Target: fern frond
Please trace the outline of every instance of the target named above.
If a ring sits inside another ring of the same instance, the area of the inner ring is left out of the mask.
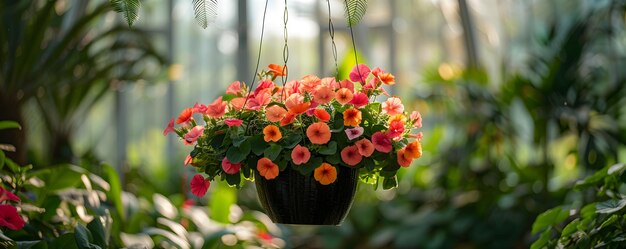
[[[349,26],[353,26],[359,23],[365,14],[367,9],[367,0],[345,0],[346,7],[345,9],[347,21]]]
[[[218,0],[193,0],[195,19],[196,21],[201,27],[206,29],[209,23],[211,23],[215,21],[217,14],[217,8]]]
[[[121,13],[128,24],[130,27],[137,20],[139,16],[138,13],[139,10],[141,5],[139,0],[110,0],[110,3],[114,11]]]

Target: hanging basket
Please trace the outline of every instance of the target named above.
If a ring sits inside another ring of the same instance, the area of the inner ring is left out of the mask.
[[[337,181],[328,185],[323,185],[316,181],[312,175],[303,175],[293,169],[289,168],[281,172],[279,176],[272,180],[267,180],[261,176],[256,171],[255,181],[259,200],[268,215],[274,223],[308,225],[340,225],[344,220],[352,205],[354,198],[358,181],[358,168],[340,167],[337,173]]]

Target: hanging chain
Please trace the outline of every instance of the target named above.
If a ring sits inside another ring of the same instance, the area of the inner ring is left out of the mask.
[[[257,61],[255,69],[252,80],[250,84],[249,92],[251,92],[254,86],[256,80],[257,74],[259,67],[261,55],[263,40],[265,27],[265,23],[268,4],[269,0],[266,0],[263,14],[262,25],[260,40],[259,45],[259,49],[257,57]],[[243,105],[242,108],[246,108],[245,107],[248,101],[248,96],[244,96],[246,97]]]
[[[284,27],[284,39],[283,56],[284,66],[283,64],[282,81],[283,87],[285,86],[288,76],[287,64],[289,57],[288,36],[288,31],[287,27],[288,19],[288,9],[287,0],[285,0],[284,3],[284,13],[283,17]]]
[[[330,0],[327,0],[328,12],[328,26],[329,34],[331,39],[332,47],[332,52],[334,60],[336,72],[336,77],[339,77],[338,63],[337,56],[337,51],[334,36],[335,31],[334,30],[334,26],[332,22],[331,9]]]
[[[359,80],[361,81],[362,85],[365,85],[363,78],[358,65],[359,65],[357,55],[357,51],[355,43],[354,34],[352,25],[348,19],[348,26],[350,31],[352,42],[352,48],[353,46],[355,60],[357,72],[359,75]],[[348,6],[347,0],[344,0],[344,1],[346,5],[346,9],[348,17],[351,16],[349,7]]]

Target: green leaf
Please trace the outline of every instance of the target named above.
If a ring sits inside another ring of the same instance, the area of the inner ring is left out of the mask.
[[[539,232],[551,226],[558,224],[566,219],[569,215],[569,211],[565,210],[560,207],[556,207],[546,211],[538,216],[535,221],[532,227],[532,234]]]
[[[6,157],[3,151],[0,150],[0,170],[2,170],[4,166],[5,162],[5,159]]]
[[[308,175],[310,174],[318,167],[323,163],[323,159],[320,157],[311,157],[309,161],[306,163],[302,165],[296,165],[292,167],[294,169],[303,175]]]
[[[230,223],[229,219],[230,209],[231,205],[235,204],[237,199],[236,194],[236,189],[229,187],[225,182],[219,181],[216,187],[212,193],[211,198],[209,202],[211,213],[210,211],[210,215],[212,219],[222,223]]]
[[[583,207],[580,212],[582,218],[585,219],[592,218],[596,216],[596,212],[597,208],[596,207],[596,203],[592,203]]]
[[[610,226],[616,222],[617,222],[620,217],[619,215],[615,214],[614,214],[610,216],[610,217],[603,221],[599,228],[599,229],[603,229],[609,226]]]
[[[230,186],[234,186],[239,187],[241,182],[241,175],[239,172],[235,174],[230,175],[232,174],[223,173],[222,176]]]
[[[300,134],[294,133],[287,137],[285,137],[282,139],[281,139],[280,143],[284,148],[291,149],[295,147],[302,139],[302,137]]]
[[[373,159],[368,157],[369,158],[363,158],[362,162],[361,163],[366,170],[371,172],[374,171],[376,165]]]
[[[578,230],[578,226],[580,223],[581,222],[579,218],[578,218],[574,220],[567,225],[565,227],[562,231],[561,238],[563,238],[567,237],[572,234]]]
[[[18,122],[12,121],[0,121],[0,130],[9,129],[13,129],[18,128],[16,129],[21,129],[21,127]]]
[[[319,154],[326,155],[331,155],[336,154],[337,150],[337,143],[334,141],[330,141],[326,146],[322,146],[318,152]]]
[[[579,190],[582,188],[589,186],[594,185],[600,182],[604,181],[604,180],[607,175],[608,167],[605,167],[597,172],[581,181],[577,182],[575,188]]]
[[[278,156],[279,156],[281,151],[282,151],[282,147],[280,145],[273,143],[264,151],[264,157],[265,157],[273,161],[275,161]]]
[[[546,229],[541,235],[538,240],[537,240],[531,245],[531,249],[540,249],[547,245],[551,237],[552,233],[551,229]]]
[[[193,0],[195,20],[202,28],[206,29],[209,23],[211,23],[215,21],[217,14],[217,0]]]
[[[139,18],[138,13],[140,6],[141,5],[139,0],[110,0],[111,5],[115,12],[122,13],[122,14],[127,23],[128,23],[129,27]]]
[[[326,156],[325,158],[326,162],[327,162],[333,165],[339,165],[337,164],[341,163],[341,158],[339,153],[334,153],[334,154]]]
[[[613,199],[606,201],[598,203],[597,202],[596,209],[597,207],[596,212],[599,213],[610,214],[619,211],[625,207],[626,205],[626,199],[614,200],[616,199]]]
[[[75,240],[77,245],[79,249],[98,249],[102,247],[100,247],[91,243],[93,240],[92,234],[90,232],[85,226],[79,223],[76,227],[74,231],[75,233]]]
[[[609,175],[616,174],[614,173],[621,174],[626,168],[626,164],[622,163],[618,164],[616,164],[608,168],[607,173]]]
[[[397,178],[395,175],[391,177],[385,177],[383,181],[383,189],[386,190],[398,187]]]
[[[238,147],[240,147],[241,144],[246,141],[249,137],[245,136],[239,136],[241,137],[237,137],[233,139],[232,140],[233,146]]]
[[[103,164],[102,167],[108,179],[108,183],[110,184],[110,190],[107,194],[107,199],[112,201],[115,207],[116,211],[122,220],[123,222],[126,218],[122,201],[122,189],[119,176],[116,170],[112,166],[107,164]]]
[[[94,245],[95,244],[103,248],[108,248],[108,239],[104,230],[104,226],[101,222],[99,217],[95,217],[91,222],[87,224],[87,227],[93,236]]]
[[[243,143],[238,147],[234,147],[234,146],[229,148],[226,153],[226,156],[230,162],[235,163],[239,163],[243,161],[247,157],[251,150],[250,140],[245,140],[247,141]]]
[[[49,243],[48,244],[48,248],[54,248],[73,249],[78,249],[74,233],[67,233],[60,236]]]
[[[251,143],[252,147],[251,148],[253,153],[258,156],[262,155],[266,149],[267,147],[268,149],[269,144],[265,142],[262,135],[257,135],[255,136],[254,136],[249,139]]]
[[[342,132],[344,128],[344,120],[342,117],[342,115],[336,115],[336,117],[333,123],[329,125],[332,133]]]
[[[347,18],[348,24],[348,26],[353,26],[359,23],[364,15],[365,15],[367,8],[367,0],[345,0],[346,5],[345,8],[345,13]]]
[[[223,95],[222,96],[222,101],[229,101],[235,98],[237,96],[234,94],[225,94]],[[214,0],[216,1],[218,0]]]

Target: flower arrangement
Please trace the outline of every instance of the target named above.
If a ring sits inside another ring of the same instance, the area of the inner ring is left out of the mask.
[[[191,179],[191,192],[198,197],[203,196],[214,179],[219,176],[233,186],[240,187],[246,180],[254,180],[254,171],[267,180],[275,179],[288,166],[304,175],[312,175],[316,181],[323,185],[331,184],[336,181],[338,167],[360,168],[360,179],[365,182],[378,185],[382,178],[385,190],[397,186],[396,173],[400,167],[408,167],[412,161],[422,155],[421,141],[422,133],[414,131],[423,125],[420,112],[406,112],[399,97],[391,97],[381,86],[395,84],[395,76],[378,68],[371,69],[361,63],[353,68],[348,80],[336,81],[333,77],[324,78],[308,75],[280,86],[274,83],[275,78],[286,75],[286,67],[270,63],[267,70],[259,73],[261,79],[256,88],[251,89],[237,81],[230,84],[225,93],[210,104],[206,105],[196,103],[193,107],[184,109],[176,120],[171,119],[163,135],[174,132],[182,139],[183,143],[195,147],[184,161],[185,165],[191,164],[206,175],[198,174]],[[194,114],[202,118],[204,125],[197,123]],[[377,99],[384,95],[386,100]]]

